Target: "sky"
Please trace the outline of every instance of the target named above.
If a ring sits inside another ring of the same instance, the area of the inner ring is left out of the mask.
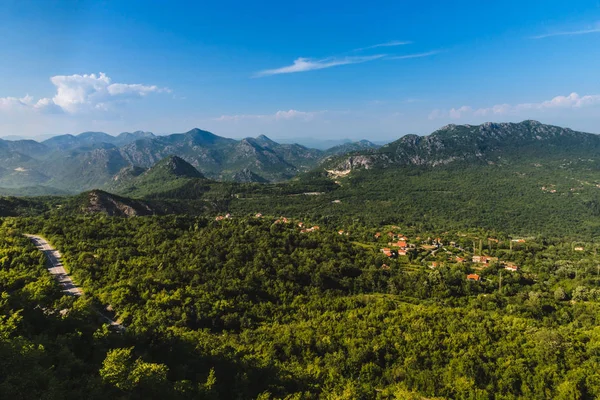
[[[403,2],[395,1],[257,1],[181,2],[177,1],[0,0],[0,136],[15,135],[34,138],[87,131],[119,132],[141,130],[162,134],[188,131],[196,126],[222,136],[239,138],[263,134],[276,139],[303,138],[393,140],[410,133],[427,134],[444,125],[533,120],[600,134],[600,0],[438,1]]]

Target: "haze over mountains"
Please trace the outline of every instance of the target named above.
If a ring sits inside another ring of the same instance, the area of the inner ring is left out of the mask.
[[[87,132],[77,135],[62,135],[53,137],[40,143],[32,140],[0,141],[0,188],[11,189],[22,189],[28,193],[38,194],[67,192],[74,192],[106,186],[124,169],[136,167],[148,168],[168,156],[176,155],[187,161],[209,178],[219,180],[231,180],[264,182],[285,180],[314,167],[326,157],[360,149],[379,147],[371,142],[363,141],[338,145],[326,151],[308,148],[297,144],[279,144],[263,135],[239,140],[221,137],[198,128],[184,133],[160,136],[140,131],[112,136],[102,132]]]
[[[186,179],[194,178],[245,183],[282,182],[311,171],[327,171],[327,175],[333,178],[344,176],[357,169],[375,170],[415,166],[429,168],[444,166],[500,165],[529,163],[533,160],[548,161],[589,159],[592,166],[600,153],[600,136],[527,120],[520,123],[487,123],[480,125],[447,125],[427,136],[407,135],[382,147],[365,140],[336,146],[324,151],[295,144],[280,144],[263,135],[257,137],[238,140],[223,137],[198,129],[182,133],[162,136],[140,131],[113,136],[100,132],[86,132],[76,136],[68,135],[57,136],[39,143],[31,140],[9,141],[0,140],[0,187],[7,194],[51,194],[74,193],[97,188],[124,194],[146,192],[135,188],[152,186],[154,191],[162,185],[170,190]],[[176,163],[186,174],[177,173],[177,185],[168,177],[157,177],[156,167],[162,163]]]

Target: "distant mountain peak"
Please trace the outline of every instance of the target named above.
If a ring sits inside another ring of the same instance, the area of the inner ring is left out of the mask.
[[[161,175],[165,173],[172,176],[195,178],[204,178],[203,174],[198,171],[195,167],[180,157],[173,155],[171,155],[158,162],[145,173],[147,175],[155,174],[159,172]]]
[[[191,130],[184,133],[184,137],[189,138],[193,142],[200,145],[206,145],[236,141],[233,139],[225,138],[214,134],[211,132],[199,129],[200,128],[195,128]]]
[[[219,137],[211,132],[207,131],[197,128],[193,128],[185,133],[187,135],[199,136],[206,137]]]
[[[122,139],[133,139],[152,138],[156,136],[151,132],[149,132],[138,130],[139,131],[129,132],[123,132],[118,135],[117,138]]]
[[[249,168],[245,168],[235,173],[233,177],[234,181],[244,183],[254,183],[252,182],[261,183],[266,183],[269,181],[264,178],[248,169]]]
[[[274,141],[265,135],[263,134],[262,134],[253,139],[251,140],[253,140],[257,143],[262,146],[268,146],[266,147],[278,145],[278,143]]]
[[[80,134],[76,135],[79,139],[90,138],[114,138],[114,136],[110,135],[109,134],[104,132],[86,131],[87,132],[78,133]]]

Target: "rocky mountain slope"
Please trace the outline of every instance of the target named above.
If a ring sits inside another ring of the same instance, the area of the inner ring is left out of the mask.
[[[122,197],[99,190],[93,190],[79,195],[70,200],[69,203],[65,205],[65,209],[71,209],[76,212],[81,212],[87,214],[103,213],[110,216],[131,217],[155,214],[155,211],[145,202]]]
[[[30,140],[9,141],[0,139],[0,188],[16,190],[27,187],[30,194],[38,188],[39,193],[66,191],[77,192],[93,188],[112,188],[116,181],[122,180],[129,174],[137,175],[166,157],[173,155],[180,157],[207,177],[217,180],[248,182],[274,182],[286,180],[313,168],[329,155],[342,153],[346,147],[338,147],[330,152],[307,148],[296,144],[280,144],[263,135],[239,140],[221,137],[198,128],[187,132],[162,136],[156,136],[149,132],[127,132],[114,136],[99,132],[87,132],[77,135],[61,135],[46,140],[41,143]],[[348,149],[362,148],[366,143],[358,142],[354,144],[347,144]]]
[[[76,136],[66,135],[55,137],[40,143],[29,140],[8,141],[0,139],[0,190],[26,188],[29,195],[39,188],[39,194],[65,191],[78,192],[94,188],[123,189],[127,179],[138,176],[161,160],[173,155],[188,163],[206,178],[221,181],[256,182],[282,182],[322,165],[334,178],[346,175],[352,170],[409,166],[435,167],[445,165],[464,163],[470,164],[509,163],[519,159],[596,157],[600,148],[600,136],[530,121],[519,123],[488,123],[480,125],[448,125],[427,136],[408,135],[382,147],[363,141],[337,146],[326,151],[312,149],[296,144],[280,144],[263,135],[239,140],[221,137],[200,129],[164,136],[156,136],[147,132],[123,133],[115,137],[99,132],[87,132]]]
[[[477,163],[503,163],[521,157],[574,157],[599,155],[600,147],[600,136],[576,131],[566,128],[542,124],[536,121],[524,121],[520,123],[487,123],[480,125],[447,125],[427,136],[407,135],[375,151],[359,153],[340,157],[329,161],[325,167],[334,174],[343,174],[355,169],[387,168],[387,167],[412,165],[432,167],[460,162]]]

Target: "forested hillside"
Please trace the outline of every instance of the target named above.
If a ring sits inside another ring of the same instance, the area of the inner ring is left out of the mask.
[[[210,219],[182,217],[145,217],[131,218],[66,216],[49,218],[8,219],[3,221],[3,290],[11,305],[4,308],[3,352],[13,351],[17,368],[6,367],[0,386],[4,398],[26,387],[33,399],[52,394],[60,398],[115,396],[122,398],[497,398],[544,398],[553,399],[594,398],[600,395],[598,318],[600,295],[595,243],[510,238],[503,233],[478,230],[438,232],[395,226],[317,228],[309,220],[263,217]],[[40,232],[62,251],[67,266],[88,295],[75,301],[60,295],[40,265],[42,258],[18,233]],[[110,332],[94,319],[93,303],[110,306],[127,328],[124,333]],[[378,250],[394,238],[406,240],[407,256],[389,257]],[[43,379],[21,379],[25,367],[34,371],[56,365]],[[470,262],[470,255],[480,254],[494,261],[488,266]],[[46,293],[24,283],[29,279],[44,279]],[[39,354],[23,353],[24,346],[36,347]],[[469,273],[476,273],[480,281],[466,280]],[[502,265],[518,265],[512,273]],[[50,339],[59,346],[42,347]],[[19,267],[22,280],[14,280]]]
[[[283,183],[259,183],[260,177],[248,168],[239,172],[239,182],[216,182],[180,157],[165,157],[149,168],[127,166],[110,179],[113,193],[95,189],[72,197],[2,198],[0,202],[0,398],[243,399],[591,399],[600,397],[600,267],[600,169],[595,136],[527,122],[509,126],[449,127],[407,146],[408,138],[387,147],[332,158],[323,166]],[[67,269],[86,294],[80,298],[67,297],[45,271],[43,257],[23,235],[40,234],[61,252]],[[126,329],[111,329],[97,310],[108,310]],[[266,137],[258,137],[255,145],[273,146]],[[452,150],[464,155],[446,162]]]

